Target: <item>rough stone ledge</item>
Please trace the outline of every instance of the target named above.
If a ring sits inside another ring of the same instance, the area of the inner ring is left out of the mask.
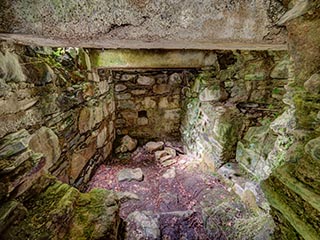
[[[75,47],[94,48],[117,49],[125,48],[126,49],[186,49],[209,50],[258,50],[256,51],[265,50],[272,50],[276,51],[287,50],[287,44],[282,44],[268,43],[252,42],[248,41],[244,42],[230,42],[229,40],[216,42],[210,41],[179,41],[175,40],[171,41],[149,41],[127,40],[113,40],[100,38],[95,40],[70,40],[55,38],[46,38],[33,35],[19,34],[12,34],[0,33],[0,40],[12,41],[15,43],[25,45],[35,45],[53,47]]]

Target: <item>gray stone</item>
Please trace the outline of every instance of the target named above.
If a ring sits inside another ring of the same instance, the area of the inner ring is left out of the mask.
[[[145,146],[145,149],[149,152],[151,153],[158,150],[162,150],[164,146],[164,142],[160,141],[159,142],[155,142],[151,141],[152,142],[148,142]]]
[[[116,153],[124,153],[129,151],[129,152],[134,150],[137,146],[138,141],[137,140],[132,138],[128,135],[125,135],[121,140],[121,145],[116,149]]]
[[[134,181],[132,180],[138,181],[142,181],[143,179],[143,173],[141,169],[142,168],[138,168],[132,169],[127,168],[118,172],[118,180],[119,182],[126,181]]]
[[[105,127],[98,133],[97,138],[97,148],[99,148],[103,147],[107,138],[107,128]]]
[[[308,142],[305,146],[305,152],[309,154],[314,160],[320,161],[320,137],[313,139]]]
[[[148,118],[144,117],[140,117],[142,118],[138,118],[137,121],[138,126],[143,126],[148,125],[149,121]]]
[[[273,42],[280,43],[285,35],[277,32],[275,27],[269,27],[273,19],[278,19],[283,13],[283,7],[272,2],[267,6],[264,1],[244,1],[237,2],[225,0],[215,1],[203,0],[200,7],[191,0],[175,2],[172,6],[172,1],[166,0],[160,3],[156,0],[144,1],[95,1],[88,5],[83,2],[73,1],[66,5],[61,6],[55,2],[41,0],[34,2],[17,1],[13,7],[9,4],[3,6],[4,17],[0,32],[7,33],[13,32],[18,35],[27,34],[54,39],[67,39],[67,43],[60,42],[60,45],[84,46],[82,41],[89,40],[85,46],[89,48],[93,46],[100,48],[164,48],[161,42],[167,42],[167,47],[172,49],[181,48],[189,48],[184,44],[177,43],[184,42],[193,47],[204,49],[208,49],[206,43],[215,42],[241,42],[264,43]],[[46,40],[46,44],[59,45],[57,42]],[[93,9],[100,9],[94,14],[80,14],[89,13]],[[269,16],[269,9],[277,9]],[[65,16],[68,16],[68,24],[64,24]],[[12,23],[10,19],[19,19],[19,21]],[[47,15],[49,8],[52,14]],[[38,16],[46,16],[44,20]],[[268,35],[268,39],[263,38]],[[67,15],[71,12],[76,13]],[[33,41],[29,39],[29,43]]]
[[[155,158],[158,162],[162,157],[163,159],[164,160],[163,156],[164,157],[170,157],[167,159],[170,159],[176,157],[176,150],[168,147],[165,147],[164,150],[158,151],[155,152]]]
[[[169,78],[169,84],[175,86],[180,85],[182,82],[181,76],[177,73],[174,73],[170,75]]]
[[[155,79],[151,77],[144,76],[140,76],[137,81],[138,84],[146,86],[150,86],[154,84],[155,83]]]
[[[171,168],[167,170],[162,176],[163,178],[168,179],[175,178],[176,174],[176,172],[175,168]]]
[[[130,192],[115,192],[117,196],[121,203],[122,203],[132,200],[140,200],[139,196],[137,194]]]
[[[199,97],[200,101],[204,102],[211,101],[222,101],[227,99],[227,94],[225,90],[220,88],[221,87],[213,86],[212,87],[208,87],[206,88],[200,93]]]
[[[116,85],[115,86],[115,90],[116,92],[120,92],[126,90],[127,88],[127,86],[123,84],[118,84]]]
[[[129,214],[126,220],[128,223],[127,229],[128,235],[128,239],[142,239],[155,240],[160,238],[160,234],[159,221],[158,217],[155,215],[150,211],[133,211],[135,212]]]
[[[59,140],[56,134],[49,128],[45,127],[42,127],[34,133],[31,137],[29,144],[29,148],[34,151],[34,152],[43,154],[44,155],[42,156],[46,158],[46,162],[45,169],[47,170],[60,158],[61,152],[59,144]]]
[[[303,15],[304,14],[312,7],[312,1],[306,0],[297,0],[299,1],[295,1],[295,5],[287,12],[283,15],[277,23],[278,25],[282,25],[291,20]]]
[[[125,74],[124,73],[121,77],[121,81],[129,81],[135,78],[135,75]]]
[[[315,94],[319,94],[320,92],[320,74],[318,73],[314,74],[304,83],[305,90],[306,89],[309,93]]]
[[[123,93],[119,94],[116,94],[116,99],[119,100],[126,100],[131,99],[131,94],[129,93]]]
[[[30,135],[27,130],[23,129],[15,133],[9,135],[2,139],[3,144],[0,147],[0,159],[6,159],[27,149],[29,144],[30,139]]]

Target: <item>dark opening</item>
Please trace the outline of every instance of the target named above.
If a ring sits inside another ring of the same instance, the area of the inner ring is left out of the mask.
[[[143,110],[139,111],[138,112],[138,116],[139,118],[146,117],[147,117],[147,111]]]

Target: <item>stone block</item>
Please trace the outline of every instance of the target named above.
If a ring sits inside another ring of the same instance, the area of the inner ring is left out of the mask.
[[[59,158],[60,158],[61,152],[59,144],[59,140],[56,134],[49,128],[45,127],[42,127],[34,133],[31,137],[29,144],[29,148],[33,151],[37,153],[41,153],[46,160],[45,165],[45,170],[47,170],[56,163]]]
[[[182,79],[179,73],[174,73],[170,75],[169,78],[169,84],[174,86],[178,86],[182,83]]]
[[[125,135],[121,140],[120,146],[116,148],[116,153],[124,153],[129,151],[129,152],[134,150],[137,146],[138,141],[137,140],[132,138],[128,135]]]
[[[129,93],[118,93],[120,94],[116,94],[115,96],[117,100],[126,100],[131,99],[131,94]]]
[[[107,128],[105,127],[98,133],[97,138],[97,148],[100,148],[104,146],[106,140],[108,135],[107,130]]]
[[[156,103],[155,98],[149,97],[145,97],[141,103],[143,107],[143,108],[147,109],[154,108],[157,106],[157,101]]]
[[[142,95],[147,93],[147,90],[143,89],[134,89],[136,90],[131,90],[131,93],[134,95]]]
[[[123,91],[127,89],[127,86],[123,84],[116,84],[115,87],[115,91],[117,92],[119,92]]]
[[[139,117],[137,120],[137,125],[140,126],[144,126],[149,124],[149,121],[147,117]]]
[[[6,159],[27,149],[29,144],[30,139],[30,135],[27,130],[23,129],[15,133],[11,134],[7,136],[1,140],[2,144],[0,147],[0,159]]]
[[[134,79],[135,77],[135,75],[125,74],[123,74],[120,79],[122,81],[129,81]]]
[[[78,177],[82,170],[89,160],[93,157],[96,152],[96,141],[92,141],[87,147],[77,151],[72,154],[70,162],[70,178],[73,183]]]
[[[140,85],[147,86],[151,86],[155,84],[155,79],[153,77],[143,76],[139,76],[139,77],[137,81],[138,84]]]
[[[168,84],[159,84],[154,86],[153,87],[153,93],[158,94],[165,94],[170,92],[171,90],[171,86]]]
[[[159,142],[155,142],[151,141],[152,142],[148,142],[145,146],[145,149],[149,152],[151,153],[158,150],[162,150],[164,146],[164,142],[160,141]]]
[[[120,182],[127,181],[131,181],[133,180],[138,181],[142,181],[143,179],[143,173],[141,169],[141,168],[130,169],[128,168],[126,169],[122,169],[124,170],[119,171],[118,176],[118,181]]]

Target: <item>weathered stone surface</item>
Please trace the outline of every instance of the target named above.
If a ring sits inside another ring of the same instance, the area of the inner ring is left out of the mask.
[[[180,107],[180,96],[178,95],[172,97],[171,96],[169,97],[161,97],[159,101],[159,108],[170,109],[176,109]]]
[[[157,103],[156,104],[156,100],[155,102],[154,99],[150,97],[145,97],[141,103],[145,109],[151,108],[155,108]]]
[[[60,158],[61,152],[59,144],[59,140],[57,136],[51,129],[46,127],[42,127],[31,136],[29,144],[29,148],[33,151],[37,153],[41,153],[46,160],[45,167],[46,171],[47,170],[56,163],[59,158]]]
[[[121,140],[121,144],[118,148],[117,146],[116,152],[119,153],[129,152],[134,150],[137,146],[137,140],[130,137],[131,136],[125,135]]]
[[[97,148],[100,148],[104,146],[105,142],[106,141],[108,136],[107,129],[105,126],[101,131],[101,132],[98,133],[97,138]]]
[[[30,134],[24,129],[23,129],[18,132],[9,135],[2,139],[2,145],[0,145],[0,159],[5,159],[10,157],[11,156],[21,152],[27,149],[30,139]]]
[[[149,121],[148,118],[144,117],[140,117],[142,118],[138,118],[137,121],[137,125],[139,126],[143,126],[148,125]]]
[[[130,192],[117,192],[114,194],[116,194],[121,203],[122,203],[132,200],[140,200],[139,196],[137,194]]]
[[[158,150],[162,150],[164,146],[164,142],[160,141],[159,142],[155,142],[151,141],[152,142],[148,142],[145,146],[145,149],[149,152],[151,153]]]
[[[96,124],[102,121],[104,112],[103,110],[103,106],[101,105],[102,106],[92,107],[87,107],[83,108],[80,112],[79,121],[78,125],[80,133],[83,133],[93,129]]]
[[[161,84],[153,86],[153,92],[156,94],[162,94],[169,93],[171,89],[171,86],[167,84]]]
[[[116,92],[120,92],[126,90],[127,89],[126,85],[122,84],[118,84],[116,85],[115,86],[115,90]]]
[[[236,159],[239,164],[246,169],[252,174],[256,176],[259,179],[266,179],[270,175],[271,171],[278,163],[271,161],[277,159],[268,158],[268,154],[270,153],[274,146],[276,140],[276,136],[272,134],[268,126],[263,126],[261,127],[253,127],[249,128],[249,129],[241,142],[238,142],[237,149]]]
[[[152,240],[159,239],[160,235],[159,218],[150,211],[141,211],[143,212],[136,211],[132,212],[134,213],[129,214],[127,218],[128,224],[127,228],[128,236],[129,239],[148,239]]]
[[[176,172],[175,168],[171,168],[167,170],[162,176],[162,177],[166,179],[170,179],[175,178],[176,174]]]
[[[166,147],[165,146],[164,150],[158,151],[155,152],[155,158],[158,162],[159,161],[162,159],[162,162],[170,159],[176,157],[176,150],[172,148]]]
[[[200,101],[206,102],[209,101],[222,101],[227,99],[227,94],[225,90],[220,88],[221,87],[211,86],[213,87],[208,87],[203,90],[200,94],[199,97]]]
[[[6,2],[1,19],[0,32],[12,32],[22,34],[33,34],[40,36],[69,39],[70,43],[75,43],[81,40],[99,39],[103,42],[110,44],[104,48],[131,48],[126,45],[115,44],[124,40],[131,40],[138,41],[140,48],[145,48],[149,42],[156,42],[153,47],[158,49],[161,42],[169,41],[172,49],[186,48],[174,42],[192,42],[201,43],[205,40],[211,42],[224,41],[249,42],[270,42],[270,38],[274,42],[283,42],[283,35],[278,33],[276,27],[270,27],[271,24],[283,14],[283,6],[276,2],[272,2],[271,5],[266,5],[264,1],[249,2],[230,2],[225,0],[217,2],[204,1],[200,7],[190,0],[173,5],[167,0],[160,4],[154,0],[146,2],[134,2],[126,0],[121,3],[98,1],[89,6],[84,3],[71,2],[67,5],[60,5],[53,1],[42,1],[28,4],[23,1],[17,1],[14,5],[10,2]],[[90,13],[97,8],[101,10],[94,15],[90,14],[84,16],[79,13],[85,12]],[[269,8],[278,10],[269,15]],[[71,10],[75,13],[64,19]],[[9,19],[16,20],[12,25]],[[263,38],[268,35],[268,41]],[[223,19],[230,19],[226,23]],[[46,21],[42,22],[44,17]],[[163,18],[166,13],[167,17]]]
[[[316,94],[320,93],[320,74],[316,73],[317,74],[313,74],[304,84],[305,89],[310,93],[315,94]]]
[[[180,85],[182,82],[182,80],[179,74],[177,73],[173,73],[173,74],[169,76],[169,84],[175,86]]]
[[[154,84],[155,83],[155,79],[151,77],[145,76],[141,76],[137,79],[137,83],[141,85],[148,86],[150,86]]]
[[[319,161],[320,161],[320,137],[313,139],[308,142],[305,146],[305,152],[309,154],[314,160]]]
[[[137,90],[133,90],[130,92],[134,95],[142,95],[146,93],[147,91],[143,89],[135,89]]]
[[[129,93],[120,93],[122,94],[117,94],[116,97],[117,100],[126,100],[131,99],[131,94]]]
[[[272,70],[270,74],[270,77],[277,79],[287,79],[289,71],[288,72],[288,67],[290,63],[288,59],[283,59],[285,60],[280,61]]]
[[[70,165],[70,177],[72,181],[75,181],[81,172],[84,167],[95,153],[96,151],[96,141],[92,141],[88,146],[88,147],[82,149],[72,154]]]
[[[10,114],[19,112],[28,109],[34,105],[38,102],[38,98],[34,98],[19,100],[17,95],[14,96],[14,95],[9,98],[5,100],[0,100],[0,114]]]
[[[119,171],[118,176],[118,180],[119,182],[126,181],[131,181],[133,180],[138,181],[142,181],[143,179],[143,173],[141,169],[141,168],[130,169],[128,168],[126,169],[122,169],[124,170]]]

